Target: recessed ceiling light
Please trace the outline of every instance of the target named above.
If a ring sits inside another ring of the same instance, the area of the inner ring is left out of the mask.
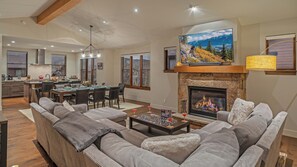
[[[11,46],[11,44],[7,44],[7,46]]]
[[[79,49],[82,51],[84,49]]]
[[[138,13],[139,11],[139,9],[137,8],[135,8],[133,9],[134,13]]]
[[[55,46],[53,45],[49,46],[53,48]]]
[[[11,41],[11,43],[15,43],[15,41]]]
[[[109,23],[105,20],[103,20],[103,24],[107,24]]]
[[[191,12],[197,12],[198,11],[198,7],[196,6],[190,5],[189,10],[190,8]]]
[[[25,25],[27,23],[23,20],[20,20],[21,23]]]
[[[79,29],[80,33],[82,30],[83,29]]]
[[[71,52],[74,52],[74,50],[71,50]]]
[[[47,48],[46,47],[42,48],[46,50]]]

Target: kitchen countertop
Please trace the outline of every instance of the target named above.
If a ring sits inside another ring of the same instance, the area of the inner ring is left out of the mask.
[[[24,81],[25,84],[42,84],[42,82],[47,82],[48,80],[41,81],[37,80],[32,80],[30,81]],[[74,80],[71,79],[69,80],[62,80],[54,82],[55,83],[67,83],[73,81],[81,81],[76,79],[75,80],[73,79]]]

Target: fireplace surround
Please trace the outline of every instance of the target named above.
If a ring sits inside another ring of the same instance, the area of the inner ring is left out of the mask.
[[[226,94],[226,103],[225,108],[220,108],[228,111],[230,111],[236,98],[246,99],[246,79],[247,73],[211,73],[203,72],[199,73],[191,72],[179,72],[178,75],[178,112],[180,113],[183,111],[182,106],[182,101],[187,101],[186,106],[187,111],[189,115],[194,117],[201,118],[201,114],[193,114],[190,108],[190,98],[189,100],[190,87],[211,88],[219,90],[225,90]],[[216,117],[216,114],[205,116],[213,119]]]
[[[188,100],[189,98],[188,110],[190,115],[194,115],[199,116],[215,119],[218,111],[225,111],[227,107],[227,100],[226,89],[222,88],[203,87],[195,86],[189,86],[188,89]]]

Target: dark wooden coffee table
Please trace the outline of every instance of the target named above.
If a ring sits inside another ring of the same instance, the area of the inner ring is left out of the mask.
[[[165,132],[171,135],[172,134],[177,131],[181,129],[186,127],[187,129],[187,133],[191,132],[190,131],[190,123],[189,121],[185,122],[182,122],[182,120],[178,118],[173,118],[173,123],[172,121],[171,126],[169,126],[169,122],[167,120],[163,121],[162,122],[161,118],[159,114],[151,114],[145,113],[141,113],[139,114],[133,115],[129,117],[129,127],[130,129],[134,129],[133,126],[133,122],[135,122],[148,126],[149,133],[151,133],[151,128],[154,128]],[[135,130],[137,130],[136,128]]]

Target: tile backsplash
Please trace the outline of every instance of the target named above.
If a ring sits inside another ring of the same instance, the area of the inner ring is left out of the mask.
[[[40,75],[46,76],[44,75],[49,74],[51,75],[51,66],[49,65],[39,65],[41,66],[35,65],[29,65],[28,68],[28,75],[32,76],[31,77],[31,79],[38,79]]]

